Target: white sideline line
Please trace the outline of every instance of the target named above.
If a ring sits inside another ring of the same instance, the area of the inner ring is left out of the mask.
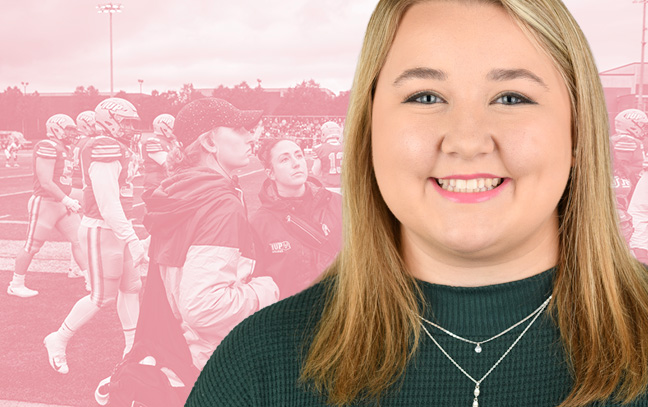
[[[28,223],[28,221],[10,220],[0,220],[0,225],[5,224],[25,225],[29,224]],[[133,224],[133,227],[141,228],[145,228],[144,227],[142,224]]]
[[[63,406],[50,404],[46,404],[27,402],[8,400],[0,400],[0,407],[66,407],[68,406]]]
[[[31,174],[18,175],[2,177],[0,177],[0,180],[16,179],[17,178],[31,177],[34,175],[30,173]]]
[[[0,219],[3,219],[8,217],[12,215],[7,214],[5,215],[0,216]]]
[[[19,195],[30,194],[34,191],[30,190],[27,190],[29,191],[23,191],[12,193],[4,194],[0,195],[0,198],[14,196]]]

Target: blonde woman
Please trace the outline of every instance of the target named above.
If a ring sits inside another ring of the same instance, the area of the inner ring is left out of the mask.
[[[620,234],[612,189],[607,117],[601,84],[587,42],[571,15],[559,0],[440,1],[382,0],[370,20],[355,77],[346,124],[343,210],[344,238],[342,251],[320,284],[260,312],[243,322],[219,346],[205,367],[188,400],[187,406],[280,406],[363,405],[402,406],[615,406],[627,401],[632,406],[648,406],[648,276],[643,266],[632,257]]]

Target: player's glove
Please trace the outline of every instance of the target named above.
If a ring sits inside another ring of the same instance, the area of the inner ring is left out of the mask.
[[[148,257],[145,250],[143,243],[138,239],[128,242],[128,248],[133,259],[134,266],[137,266],[146,261],[148,261]]]
[[[81,208],[81,206],[77,200],[73,199],[66,195],[61,201],[66,207],[70,212],[77,213]]]

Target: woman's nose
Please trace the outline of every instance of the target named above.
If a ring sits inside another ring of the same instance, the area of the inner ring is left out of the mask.
[[[472,159],[480,155],[490,153],[494,151],[495,146],[493,130],[486,117],[487,113],[482,109],[475,108],[471,109],[465,106],[456,106],[447,118],[448,122],[442,135],[441,150],[444,154],[453,155],[466,160]]]

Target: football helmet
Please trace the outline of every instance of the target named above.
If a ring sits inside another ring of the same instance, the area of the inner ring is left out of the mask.
[[[92,136],[96,131],[95,111],[84,111],[79,114],[76,119],[77,128],[82,135],[88,137]]]
[[[342,137],[342,129],[337,123],[332,121],[329,121],[321,125],[321,129],[323,136],[324,141],[334,138],[340,140]]]
[[[167,114],[159,114],[153,121],[153,130],[156,135],[161,135],[169,139],[174,138],[173,134],[173,130],[175,119],[173,115]]]
[[[74,121],[70,116],[63,114],[55,114],[46,121],[46,131],[48,137],[57,139],[67,145],[74,143],[78,136],[78,132],[77,127]]]
[[[136,109],[133,104],[126,100],[121,98],[108,98],[99,103],[95,109],[95,119],[98,130],[108,136],[129,142],[135,133],[135,125],[140,119]]]
[[[618,114],[615,118],[615,129],[617,133],[629,134],[639,139],[643,139],[648,126],[648,116],[643,111],[636,109],[626,109]]]

